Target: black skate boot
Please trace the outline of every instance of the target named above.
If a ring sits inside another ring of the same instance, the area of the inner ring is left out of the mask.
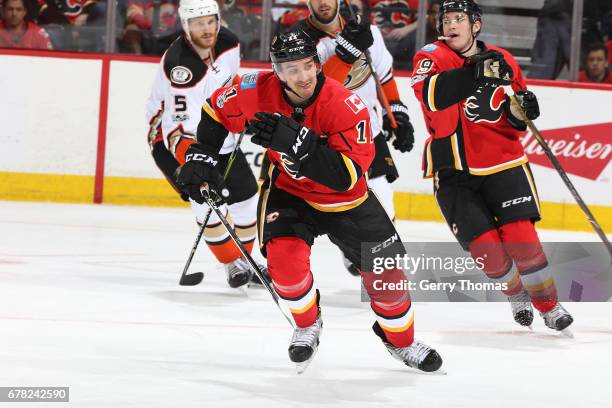
[[[573,323],[573,318],[564,308],[559,302],[549,311],[544,313],[540,312],[541,317],[544,319],[546,326],[550,328],[561,332],[569,337],[573,337],[573,334],[569,331],[568,327]]]
[[[316,321],[313,325],[303,328],[295,328],[288,351],[291,361],[297,364],[297,371],[299,375],[304,372],[314,357],[319,344],[319,340],[322,330],[322,322],[320,312]]]
[[[263,264],[256,261],[257,264],[265,280],[271,285],[272,283],[271,277],[270,277],[267,266]],[[258,287],[263,288],[263,284],[259,278],[255,273],[252,273],[249,284],[249,287],[253,286],[254,287]]]
[[[251,277],[251,272],[246,262],[241,258],[239,258],[231,262],[224,265],[225,270],[227,274],[227,279],[228,285],[232,288],[237,288],[242,286],[248,283]]]
[[[386,337],[382,329],[376,321],[373,326],[374,333],[381,338],[389,353],[395,358],[401,361],[408,366],[426,372],[435,372],[441,368],[443,361],[441,357],[436,350],[417,340],[414,340],[412,344],[406,347],[396,347],[387,341]]]
[[[345,267],[350,274],[354,276],[360,276],[360,272],[358,268],[349,260],[343,255],[342,254],[343,263]]]
[[[511,306],[513,316],[515,321],[522,326],[527,326],[530,330],[533,320],[533,311],[530,298],[528,293],[526,290],[522,290],[522,291],[515,295],[509,296],[508,300]]]

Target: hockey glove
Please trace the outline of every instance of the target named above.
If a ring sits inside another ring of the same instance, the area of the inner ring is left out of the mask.
[[[540,113],[538,101],[534,93],[530,91],[526,90],[516,91],[515,96],[528,119],[533,120],[539,117]],[[514,115],[515,111],[517,113],[516,117],[521,117],[516,110],[515,106],[510,106]]]
[[[341,60],[348,64],[353,64],[374,42],[369,22],[365,21],[365,19],[361,19],[359,22],[351,21],[345,26],[341,33],[336,35],[336,44],[335,52]]]
[[[383,130],[385,133],[387,142],[394,137],[392,144],[395,149],[403,153],[411,151],[414,144],[414,129],[410,121],[408,114],[408,108],[400,101],[390,101],[390,107],[397,123],[397,128],[393,129],[391,126],[391,122],[385,109],[383,116]]]
[[[473,72],[473,76],[476,81],[480,83],[489,83],[499,85],[508,85],[512,83],[513,72],[511,67],[505,60],[503,55],[499,51],[491,50],[486,50],[482,52],[469,57],[464,60],[464,65],[472,68]]]
[[[217,154],[206,150],[199,144],[192,144],[188,149],[186,153],[186,163],[178,169],[177,182],[182,191],[189,195],[190,198],[200,204],[205,202],[201,189],[208,190],[212,197],[227,200],[229,197],[229,192],[226,187],[222,176],[217,167],[219,163],[219,158]]]
[[[250,141],[265,148],[269,148],[275,151],[286,154],[294,163],[302,163],[308,159],[314,152],[318,144],[318,136],[313,131],[306,127],[301,125],[292,119],[277,113],[259,112],[255,114],[256,119],[251,121],[246,132],[254,134]]]

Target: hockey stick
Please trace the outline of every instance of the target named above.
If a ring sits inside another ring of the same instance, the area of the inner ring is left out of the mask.
[[[606,235],[586,204],[581,197],[558,160],[541,134],[532,121],[526,115],[520,104],[511,90],[510,86],[505,86],[506,93],[509,95],[512,105],[516,108],[521,117],[540,145],[555,168],[572,195],[587,218],[593,228],[606,247],[612,258],[612,246]]]
[[[226,218],[222,213],[215,201],[211,197],[208,191],[202,188],[202,193],[205,200],[209,206],[215,213],[221,221],[233,242],[234,242],[251,269],[257,276],[270,294],[273,300],[281,312],[293,328],[295,327],[292,319],[281,306],[279,301],[279,297],[275,290],[271,286],[265,278],[257,265],[249,253],[245,248]]]
[[[364,53],[366,58],[366,62],[375,80],[376,90],[379,98],[389,118],[391,127],[394,129],[397,129],[398,125],[387,98],[383,91],[379,75],[375,70],[372,65],[371,55],[370,54],[369,49],[366,49]],[[349,10],[351,17],[353,21],[357,22],[357,17],[355,12],[351,5],[349,0],[344,0],[346,5]]]
[[[186,286],[194,286],[200,284],[205,275],[201,272],[197,272],[188,275],[187,272],[191,263],[204,231],[208,223],[210,217],[212,213],[212,209],[209,207],[206,217],[200,228],[197,236],[183,270],[179,281],[179,285]],[[233,164],[238,150],[243,138],[243,131],[240,135],[230,156],[223,176],[224,180],[226,179]]]

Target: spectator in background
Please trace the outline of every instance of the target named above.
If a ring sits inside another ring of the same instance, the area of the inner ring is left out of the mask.
[[[237,36],[240,42],[241,59],[246,60],[259,60],[261,26],[261,16],[252,14],[253,10],[246,10],[238,6],[236,0],[218,0],[221,11],[222,24],[225,26]]]
[[[419,0],[370,0],[371,12],[371,17],[373,24],[377,25],[381,31],[387,47],[394,59],[394,68],[399,69],[411,69],[412,62],[412,58],[415,52],[416,31],[417,27],[416,16]]]
[[[98,52],[104,50],[104,41],[102,40],[105,30],[106,3],[102,1],[90,0],[37,0],[40,9],[38,21],[49,33],[57,49]]]
[[[608,53],[607,47],[602,43],[595,43],[588,47],[585,60],[585,69],[579,73],[579,82],[601,83],[612,84],[612,74],[609,70]]]
[[[24,0],[2,0],[2,19],[0,22],[0,47],[5,48],[51,49],[53,49],[49,36],[45,30],[27,19],[28,13]]]
[[[440,8],[440,1],[431,1],[427,12],[426,42],[427,44],[435,42],[438,38],[439,34],[437,30],[437,23],[438,15]]]
[[[126,19],[125,31],[121,43],[127,52],[138,54],[147,54],[162,55],[169,46],[181,33],[180,23],[178,17],[178,0],[127,0]]]
[[[571,32],[572,0],[545,0],[538,16],[536,37],[532,53],[532,64],[529,70],[529,77],[533,78],[552,79],[556,79],[564,65],[568,65],[570,56]]]

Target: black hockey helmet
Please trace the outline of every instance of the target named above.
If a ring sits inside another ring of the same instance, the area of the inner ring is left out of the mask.
[[[319,62],[318,54],[315,41],[304,31],[300,28],[296,28],[285,33],[282,33],[274,37],[271,44],[270,51],[270,56],[274,69],[276,64],[303,59],[310,57],[314,57],[317,63]]]
[[[442,23],[444,16],[447,12],[462,12],[468,15],[470,19],[470,23],[473,25],[476,21],[482,21],[482,8],[473,0],[445,0],[441,5],[438,13],[437,28],[438,33],[442,35],[443,31]],[[478,32],[476,36],[480,33]]]

